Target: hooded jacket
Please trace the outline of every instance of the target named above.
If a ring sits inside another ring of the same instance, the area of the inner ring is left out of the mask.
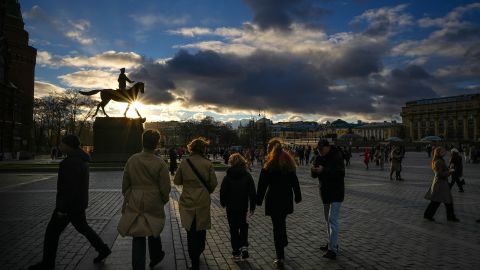
[[[88,163],[90,160],[90,156],[81,149],[76,149],[69,153],[68,153],[66,158],[61,162],[59,166],[57,186],[56,205],[57,211],[68,213],[74,213],[83,212],[88,206],[89,173],[89,167]]]
[[[256,206],[255,202],[256,196],[255,184],[251,175],[247,171],[246,169],[238,166],[227,168],[226,175],[223,180],[221,185],[220,194],[220,201],[221,205],[227,209],[227,212],[247,212],[250,204],[250,211],[254,211]]]

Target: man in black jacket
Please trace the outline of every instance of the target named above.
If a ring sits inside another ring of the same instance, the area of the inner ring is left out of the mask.
[[[342,154],[336,147],[332,147],[327,140],[321,139],[318,143],[318,148],[319,154],[314,163],[311,169],[312,178],[318,177],[320,186],[320,193],[322,201],[324,205],[324,213],[327,226],[327,230],[329,241],[326,245],[321,247],[320,249],[327,252],[322,256],[329,259],[335,259],[338,249],[337,241],[338,239],[339,225],[338,221],[340,206],[344,199],[344,187],[345,167]]]
[[[68,155],[60,164],[58,174],[56,203],[56,207],[46,230],[43,251],[43,261],[27,268],[30,270],[37,270],[54,269],[59,237],[68,224],[71,223],[77,231],[84,235],[95,249],[99,252],[98,256],[94,259],[94,263],[99,263],[108,256],[111,252],[110,248],[106,245],[94,230],[87,224],[85,211],[88,206],[89,170],[88,162],[90,158],[83,150],[79,148],[80,142],[77,136],[73,135],[67,135],[62,140],[60,147],[62,152]]]

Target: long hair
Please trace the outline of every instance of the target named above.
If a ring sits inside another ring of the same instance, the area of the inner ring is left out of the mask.
[[[263,168],[267,170],[279,170],[282,172],[295,172],[296,168],[296,164],[294,158],[287,152],[283,148],[282,143],[282,139],[274,137],[268,143],[268,150],[267,148],[268,153],[266,159],[266,161]]]
[[[432,170],[435,171],[436,169],[436,165],[435,167],[436,160],[442,158],[442,154],[444,151],[445,150],[441,147],[436,147],[433,153],[432,162],[431,161]]]

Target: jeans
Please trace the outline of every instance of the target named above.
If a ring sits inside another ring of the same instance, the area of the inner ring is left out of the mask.
[[[192,262],[192,268],[194,269],[198,269],[199,267],[199,259],[205,248],[206,234],[206,230],[202,230],[198,231],[196,229],[196,217],[195,217],[190,228],[190,230],[187,230],[187,240],[188,250],[189,256]]]
[[[273,227],[274,241],[275,248],[277,259],[284,259],[284,249],[288,244],[288,239],[286,229],[286,215],[276,215],[271,217]]]
[[[109,248],[92,228],[87,224],[85,212],[73,213],[69,213],[65,215],[58,215],[56,208],[47,226],[44,242],[43,255],[43,264],[50,267],[54,267],[58,245],[60,235],[70,222],[78,232],[85,236],[92,246],[99,252],[109,250]]]
[[[327,234],[329,240],[328,245],[328,249],[336,253],[337,251],[337,245],[339,229],[339,223],[338,221],[339,217],[339,213],[341,205],[341,202],[333,202],[329,204],[324,204],[324,212],[325,220],[327,224]]]
[[[231,212],[227,211],[227,217],[230,229],[231,244],[233,251],[239,251],[241,247],[244,247],[248,246],[248,231],[249,225],[246,220],[247,212]]]
[[[146,245],[146,237],[133,237],[132,244],[132,266],[133,270],[145,270]],[[160,236],[158,238],[150,236],[148,239],[148,244],[150,259],[150,261],[154,261],[158,259],[162,254],[162,244]]]

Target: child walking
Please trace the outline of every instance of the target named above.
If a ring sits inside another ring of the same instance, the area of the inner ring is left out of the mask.
[[[228,162],[231,166],[227,170],[226,174],[221,185],[220,196],[220,202],[222,206],[226,208],[228,222],[230,229],[231,241],[233,260],[247,259],[249,257],[248,248],[248,231],[247,214],[248,210],[251,217],[254,214],[256,193],[254,181],[247,169],[247,160],[241,154],[237,153],[230,156]]]

